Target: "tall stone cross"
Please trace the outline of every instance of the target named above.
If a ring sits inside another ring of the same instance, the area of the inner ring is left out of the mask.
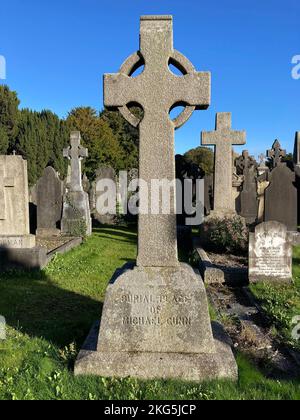
[[[272,149],[267,151],[267,156],[270,160],[271,158],[273,163],[273,168],[275,168],[281,162],[282,158],[286,156],[286,151],[282,149],[281,148],[280,142],[278,140],[274,140],[276,141],[273,143]]]
[[[216,131],[202,133],[202,145],[208,145],[215,146],[214,192],[214,212],[222,216],[233,214],[235,214],[235,204],[232,192],[232,176],[233,172],[232,157],[232,145],[244,145],[246,142],[246,131],[232,131],[232,118],[231,113],[218,113],[216,117]]]
[[[122,114],[131,124],[140,127],[139,165],[139,176],[143,183],[140,189],[140,208],[147,209],[139,214],[139,237],[138,258],[137,265],[145,267],[169,267],[178,266],[177,244],[176,231],[175,190],[171,195],[171,214],[151,214],[149,195],[152,179],[162,180],[175,181],[174,130],[184,124],[192,114],[195,109],[207,109],[210,104],[210,72],[196,72],[192,64],[181,54],[173,49],[173,24],[171,16],[145,16],[141,18],[140,33],[140,51],[134,54],[127,59],[117,74],[108,74],[104,76],[104,103],[107,108],[118,108]],[[140,122],[129,110],[129,104],[138,104],[143,108],[144,118]],[[177,105],[184,105],[185,109],[181,115],[174,120],[170,119],[169,112]],[[178,68],[183,74],[179,76],[172,73],[169,68],[170,63]],[[144,65],[144,71],[136,77],[131,77],[136,69]]]
[[[5,192],[5,188],[13,188],[15,185],[15,179],[12,177],[6,177],[4,173],[4,168],[0,168],[0,220],[6,220],[6,211]]]
[[[88,149],[84,148],[80,145],[81,139],[80,132],[72,132],[70,137],[71,141],[71,147],[66,148],[63,152],[63,156],[71,161],[71,175],[70,190],[74,192],[79,191],[83,191],[82,181],[81,160],[84,158],[88,157]]]

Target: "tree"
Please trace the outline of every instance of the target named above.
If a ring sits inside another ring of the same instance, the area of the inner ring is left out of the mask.
[[[67,126],[70,131],[75,130],[80,131],[83,141],[83,145],[89,149],[89,156],[84,163],[84,169],[88,177],[91,179],[93,178],[96,170],[101,164],[110,166],[117,170],[122,169],[122,149],[117,139],[109,125],[104,119],[100,118],[96,111],[89,107],[80,107],[72,110],[69,114],[66,121]]]
[[[192,149],[185,153],[184,157],[191,162],[192,162],[197,165],[208,175],[213,173],[214,169],[214,154],[212,150],[212,149],[205,147],[197,147],[199,148]]]
[[[121,169],[127,169],[138,168],[139,146],[139,130],[127,122],[124,118],[119,111],[114,111],[104,110],[101,114],[101,119],[107,122],[112,130],[118,141],[122,149],[122,165]],[[130,110],[137,116],[140,120],[143,117],[141,109],[135,107]]]
[[[18,111],[19,101],[16,92],[11,91],[8,86],[0,86],[0,153],[6,154],[8,150],[12,148],[14,144],[18,129]]]

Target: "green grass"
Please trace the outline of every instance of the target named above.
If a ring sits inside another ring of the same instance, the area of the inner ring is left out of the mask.
[[[173,400],[188,399],[192,400],[223,399],[300,399],[300,382],[296,383],[270,380],[257,370],[245,356],[238,354],[240,378],[237,384],[227,381],[199,384],[174,381],[139,381],[131,379],[116,380],[91,377],[74,377],[72,371],[73,365],[76,355],[92,324],[100,317],[106,286],[115,269],[136,258],[136,233],[126,228],[103,228],[95,230],[93,235],[80,247],[63,256],[58,256],[43,272],[25,273],[12,273],[0,276],[0,314],[7,318],[7,340],[0,342],[0,399],[74,399],[83,400],[106,399],[150,399]]]
[[[292,332],[295,326],[292,322],[295,317],[300,317],[300,247],[294,248],[293,265],[293,276],[294,284],[290,285],[286,284],[277,285],[265,283],[258,283],[254,285],[251,285],[251,290],[260,303],[266,314],[273,326],[274,333],[280,341],[300,351],[300,340],[292,340]]]

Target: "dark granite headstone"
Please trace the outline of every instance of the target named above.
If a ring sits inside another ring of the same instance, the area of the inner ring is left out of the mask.
[[[298,221],[297,222],[298,214],[297,194],[296,181],[296,176],[284,163],[279,163],[272,171],[269,175],[270,184],[265,193],[265,214],[264,219],[266,222],[271,221],[276,221],[284,224],[289,231],[297,231]]]
[[[247,223],[250,224],[254,223],[256,221],[258,214],[257,184],[257,171],[256,169],[257,165],[254,158],[250,157],[248,151],[243,151],[243,155],[236,160],[236,164],[237,168],[244,178],[242,191],[239,198],[240,200],[240,215],[245,218]]]
[[[63,183],[60,179],[56,171],[51,167],[47,167],[44,171],[42,178],[40,178],[37,184],[37,235],[40,236],[52,236],[60,234],[60,223],[62,215],[63,193]]]
[[[102,187],[100,188],[101,181],[107,180],[112,181],[116,184],[116,174],[114,168],[104,166],[99,168],[96,172],[96,177],[91,189],[91,195],[93,204],[93,208],[92,213],[95,220],[104,225],[110,225],[115,223],[116,219],[116,214],[108,214],[105,207],[101,207],[99,203],[101,202],[100,198],[103,194],[107,195],[110,190],[103,191]],[[107,203],[105,200],[104,204],[106,207]],[[113,196],[112,199],[116,199]]]

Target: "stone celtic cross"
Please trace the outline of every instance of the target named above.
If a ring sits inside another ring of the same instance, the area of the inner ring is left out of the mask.
[[[255,159],[251,156],[250,156],[248,151],[246,150],[245,149],[242,153],[242,154],[243,155],[236,159],[236,167],[244,174],[249,171],[250,168],[257,165]]]
[[[139,175],[147,186],[149,192],[152,179],[175,181],[174,139],[174,129],[178,128],[184,124],[192,114],[195,109],[207,109],[210,104],[210,72],[196,72],[192,64],[181,54],[173,49],[173,25],[171,16],[145,16],[141,18],[140,35],[140,50],[127,59],[117,74],[108,74],[104,76],[104,105],[109,108],[117,108],[131,124],[140,128]],[[148,194],[141,193],[140,207],[148,208],[148,212],[139,215],[139,234],[138,265],[146,267],[170,267],[178,265],[176,230],[176,213],[173,209],[170,214],[151,214]],[[137,104],[143,108],[144,115],[141,122],[130,112],[130,104]],[[181,115],[172,121],[168,113],[177,105],[184,105],[185,109]],[[172,64],[182,72],[182,76],[177,76],[170,71],[169,64]],[[144,71],[136,77],[132,77],[136,69],[144,65]],[[171,209],[175,207],[175,192],[172,192]]]
[[[71,191],[83,191],[82,181],[81,162],[82,159],[88,157],[88,150],[80,145],[81,139],[80,132],[72,132],[70,137],[71,141],[71,147],[66,148],[63,152],[63,156],[71,161],[71,178],[70,187]]]
[[[273,144],[272,149],[267,151],[267,157],[272,160],[273,164],[273,168],[275,168],[281,162],[282,158],[286,156],[286,151],[282,149],[281,148],[280,142],[278,140],[274,140],[276,141]]]
[[[231,113],[218,113],[216,117],[216,131],[202,133],[202,145],[208,145],[215,146],[215,174],[214,181],[215,185],[214,192],[214,212],[220,212],[220,215],[235,213],[235,204],[232,195],[232,176],[233,172],[232,151],[232,145],[244,145],[246,142],[246,135],[245,131],[236,131],[232,130],[232,120]]]
[[[0,168],[0,220],[6,220],[6,212],[5,193],[5,188],[12,188],[15,186],[15,182],[14,178],[10,177],[6,177],[4,173],[4,168]]]

